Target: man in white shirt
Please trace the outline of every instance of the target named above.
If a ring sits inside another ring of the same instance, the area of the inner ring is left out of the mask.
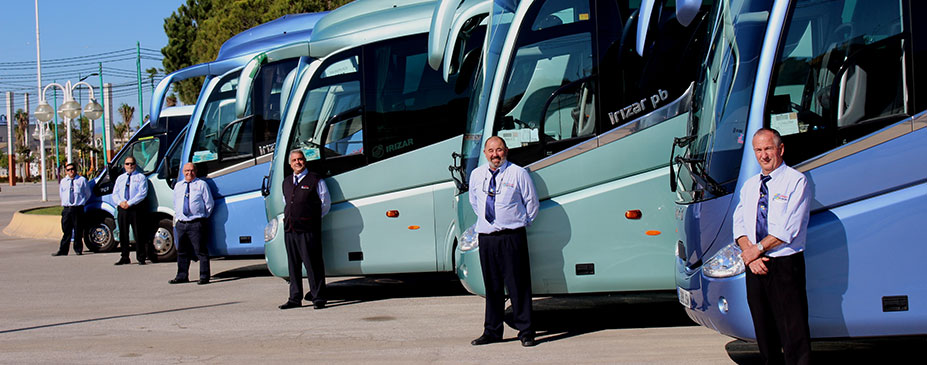
[[[487,140],[484,151],[488,164],[477,167],[470,175],[469,188],[470,203],[477,217],[476,231],[479,235],[479,251],[486,296],[484,331],[480,337],[472,341],[471,345],[482,345],[501,341],[503,333],[503,321],[506,287],[510,295],[514,315],[513,322],[522,345],[528,347],[535,345],[535,333],[532,327],[531,281],[526,229],[538,215],[539,203],[533,182],[526,170],[507,161],[507,148],[503,139],[494,135]]]
[[[124,161],[125,173],[117,178],[113,189],[112,198],[118,209],[119,238],[121,249],[121,258],[114,265],[129,264],[129,230],[130,224],[135,235],[136,243],[136,256],[139,265],[145,265],[146,258],[153,262],[157,262],[157,255],[152,246],[149,253],[149,248],[152,244],[143,227],[144,221],[142,216],[145,212],[141,210],[140,206],[147,196],[148,186],[147,176],[137,170],[135,157],[129,156]]]
[[[739,202],[734,212],[733,236],[743,252],[741,256],[747,268],[746,273],[747,298],[753,320],[759,349],[766,363],[806,364],[810,362],[810,331],[808,323],[808,305],[806,289],[805,265],[803,253],[805,247],[811,202],[811,191],[804,174],[783,164],[784,145],[778,132],[764,127],[755,133],[752,142],[753,150],[762,170],[761,174],[746,181],[741,189]]]
[[[59,184],[59,194],[62,206],[63,206],[61,223],[63,234],[58,251],[52,254],[52,256],[63,256],[68,254],[68,247],[73,236],[73,248],[76,255],[82,255],[83,245],[83,238],[84,226],[83,228],[84,207],[91,194],[89,183],[86,178],[77,174],[75,163],[68,163],[65,167],[66,173],[66,177],[61,180]]]
[[[214,207],[214,202],[206,182],[196,177],[196,169],[194,163],[186,163],[182,170],[184,181],[176,183],[174,189],[175,227],[175,241],[177,245],[178,259],[178,270],[174,279],[169,280],[170,285],[189,282],[189,268],[191,259],[196,257],[199,262],[200,273],[198,283],[200,285],[209,284],[210,275],[210,268],[207,231],[208,227],[207,221]]]

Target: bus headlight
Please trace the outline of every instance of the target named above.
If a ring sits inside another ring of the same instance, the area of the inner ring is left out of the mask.
[[[745,266],[740,255],[742,251],[736,243],[732,243],[727,246],[718,252],[707,261],[703,266],[703,271],[706,276],[716,278],[723,278],[730,277],[741,274],[745,271]]]
[[[464,231],[461,237],[461,241],[459,247],[461,251],[469,251],[479,247],[478,235],[475,230],[475,224]]]
[[[276,236],[278,228],[278,220],[275,216],[275,218],[269,221],[266,225],[264,229],[264,242],[270,242]]]

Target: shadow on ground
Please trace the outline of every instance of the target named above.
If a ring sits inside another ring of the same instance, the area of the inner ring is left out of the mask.
[[[400,298],[457,296],[470,294],[461,285],[455,274],[446,273],[430,273],[428,274],[403,274],[384,276],[374,276],[354,278],[331,282],[327,286],[328,306],[332,307],[336,306],[389,299]]]
[[[614,329],[695,326],[678,303],[675,292],[650,292],[646,293],[628,293],[604,295],[583,295],[535,299],[533,303],[533,320],[538,342],[549,342],[598,331]],[[512,311],[510,307],[506,311],[506,322],[511,327]]]
[[[927,343],[927,338],[919,337],[900,337],[896,338],[869,339],[837,341],[833,340],[812,342],[812,363],[859,363],[905,363],[920,362],[912,359],[920,358],[921,352]],[[748,342],[740,340],[734,340],[726,344],[725,348],[730,358],[735,362],[742,365],[757,364],[762,364],[758,348],[755,342]]]

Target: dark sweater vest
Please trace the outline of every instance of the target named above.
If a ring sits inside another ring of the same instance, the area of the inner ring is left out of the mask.
[[[285,232],[321,232],[321,200],[318,194],[318,184],[320,176],[311,172],[300,180],[298,186],[294,184],[292,175],[286,177],[283,182],[283,190],[286,201],[284,215],[284,228]]]

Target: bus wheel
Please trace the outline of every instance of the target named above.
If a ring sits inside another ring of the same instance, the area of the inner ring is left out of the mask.
[[[172,220],[167,218],[165,218],[160,220],[157,227],[152,241],[159,261],[170,261],[176,259],[177,252],[174,238]]]
[[[91,252],[107,252],[116,248],[117,242],[114,235],[115,223],[112,217],[98,214],[99,215],[92,215],[85,231],[85,244]]]

